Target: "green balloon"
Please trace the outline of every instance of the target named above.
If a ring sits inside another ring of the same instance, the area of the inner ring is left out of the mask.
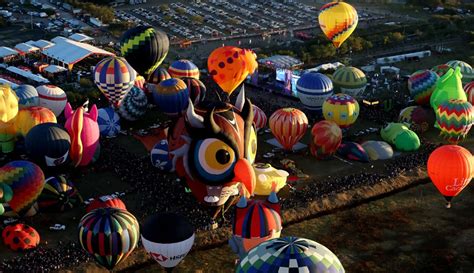
[[[416,133],[409,129],[407,125],[403,123],[389,123],[386,127],[382,128],[381,132],[381,136],[383,140],[395,146],[396,149],[402,151],[413,151],[417,150],[420,146],[420,142],[419,138]]]
[[[431,106],[435,112],[439,105],[444,102],[450,99],[455,99],[464,101],[468,101],[467,100],[466,94],[463,88],[462,81],[462,75],[459,67],[454,70],[450,68],[447,73],[442,76],[438,81],[436,87],[431,96],[430,101]]]
[[[8,202],[12,199],[13,195],[13,191],[10,186],[4,183],[0,183],[0,203],[4,203]]]
[[[2,215],[5,211],[5,210],[2,204],[0,204],[0,215]]]

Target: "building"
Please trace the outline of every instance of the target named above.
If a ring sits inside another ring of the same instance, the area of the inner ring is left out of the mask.
[[[406,53],[402,53],[394,55],[378,57],[376,61],[377,64],[387,64],[399,62],[409,60],[418,60],[422,58],[431,56],[431,52],[430,50],[427,50],[423,51],[414,52]]]

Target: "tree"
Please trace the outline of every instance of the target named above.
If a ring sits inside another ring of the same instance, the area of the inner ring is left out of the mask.
[[[202,16],[196,15],[191,17],[191,21],[196,24],[203,24],[204,22],[204,18]]]
[[[161,12],[168,11],[169,10],[169,6],[166,4],[161,4],[159,7]]]
[[[183,15],[187,12],[186,11],[184,8],[178,7],[174,10],[176,10],[176,12],[182,15]]]
[[[397,42],[395,43],[403,41],[405,37],[399,32],[392,32],[394,33],[390,33],[390,38],[391,42]]]

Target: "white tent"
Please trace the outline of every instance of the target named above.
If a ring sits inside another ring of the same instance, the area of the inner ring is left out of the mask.
[[[15,50],[8,47],[6,47],[2,46],[1,48],[0,46],[0,58],[8,57],[10,56],[14,56],[19,54],[19,52]]]
[[[39,83],[49,83],[49,80],[45,78],[40,75],[33,74],[32,72],[23,70],[19,68],[12,66],[10,66],[6,69],[9,71],[15,74],[19,75],[36,82]]]
[[[79,42],[85,42],[94,40],[95,39],[84,34],[78,33],[76,33],[69,36],[69,39]]]
[[[65,68],[61,66],[53,65],[49,65],[48,67],[44,69],[44,72],[47,72],[52,74],[62,72],[67,71],[67,68]]]
[[[31,44],[24,43],[20,43],[16,45],[15,44],[15,49],[20,52],[28,54],[29,53],[31,53],[36,52],[40,50],[38,47],[30,45]]]

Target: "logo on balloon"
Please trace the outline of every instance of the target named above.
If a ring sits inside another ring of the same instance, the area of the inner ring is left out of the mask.
[[[161,254],[157,253],[151,253],[150,251],[150,254],[156,261],[163,262],[167,260],[169,259],[165,256]]]
[[[452,191],[456,192],[461,190],[469,183],[470,179],[461,179],[462,182],[459,185],[458,182],[458,178],[455,178],[454,181],[453,185],[448,185],[445,187],[447,191]]]

